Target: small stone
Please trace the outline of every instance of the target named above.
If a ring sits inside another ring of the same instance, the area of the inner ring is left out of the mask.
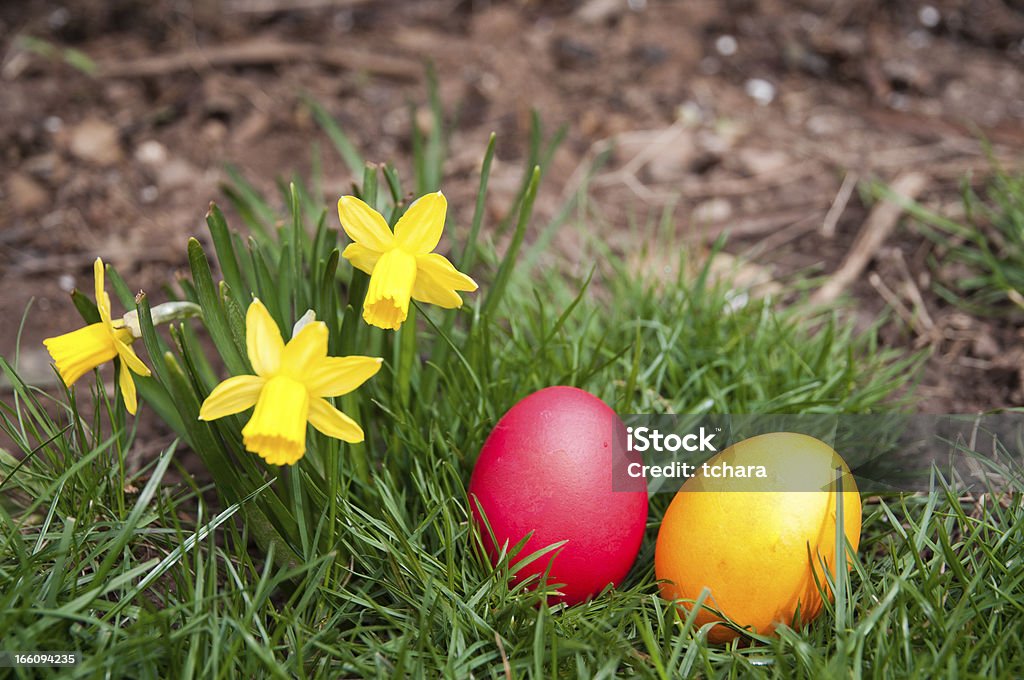
[[[72,154],[81,160],[101,166],[110,166],[122,160],[122,152],[120,147],[118,131],[113,125],[99,119],[89,118],[77,125],[71,130],[69,147]]]
[[[732,35],[724,34],[715,39],[715,48],[718,53],[723,56],[730,56],[735,55],[738,49],[738,42]]]
[[[730,202],[723,198],[713,198],[697,205],[691,215],[691,220],[699,224],[718,223],[727,220],[732,214],[732,206]]]
[[[58,30],[64,27],[68,24],[71,15],[68,9],[62,7],[52,11],[46,19],[50,29],[54,30]]]
[[[918,12],[918,18],[921,24],[926,27],[931,28],[937,27],[941,20],[941,14],[936,8],[930,5],[923,5]]]
[[[76,285],[75,277],[70,274],[64,273],[58,277],[58,284],[61,289],[62,290],[69,293],[75,289]]]
[[[776,88],[772,83],[764,79],[758,78],[753,78],[746,81],[745,88],[746,93],[759,104],[763,106],[770,104],[774,99],[776,95]]]
[[[760,175],[780,170],[790,165],[792,161],[789,155],[782,151],[752,148],[745,148],[737,151],[737,158],[749,175]]]
[[[49,201],[49,195],[46,189],[30,176],[23,173],[16,172],[9,175],[6,184],[6,192],[11,205],[16,214],[23,216],[37,212],[46,206]]]
[[[202,126],[200,134],[204,141],[215,145],[221,143],[226,139],[228,132],[228,127],[223,121],[214,118],[206,121]]]
[[[620,0],[589,0],[576,10],[576,18],[585,24],[593,25],[603,23],[618,18],[628,7]],[[629,9],[633,9],[631,5]]]
[[[154,140],[148,140],[143,142],[136,148],[134,156],[137,161],[148,166],[155,166],[166,162],[167,158],[167,150],[162,144]]]
[[[178,188],[190,185],[200,174],[198,170],[187,161],[180,158],[173,158],[160,166],[157,170],[157,183],[161,191],[169,191]]]

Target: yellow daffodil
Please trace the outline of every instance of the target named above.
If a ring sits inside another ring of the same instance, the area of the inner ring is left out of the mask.
[[[463,300],[456,291],[475,291],[478,285],[468,276],[460,272],[444,256],[432,252],[439,242],[445,221],[447,202],[441,191],[426,195],[415,201],[398,221],[393,233],[382,215],[355,196],[344,196],[338,202],[340,223],[352,242],[342,254],[355,267],[371,275],[362,316],[371,325],[386,329],[398,330],[407,317],[410,299],[447,308],[459,308]]]
[[[248,356],[256,374],[231,377],[218,385],[201,405],[199,419],[208,421],[241,412],[255,405],[254,412],[242,431],[244,447],[274,465],[292,465],[305,454],[306,422],[327,435],[352,443],[363,441],[364,433],[357,423],[334,407],[326,398],[343,395],[357,388],[379,370],[382,359],[363,356],[327,357],[328,329],[322,321],[306,322],[286,345],[277,326],[262,303],[256,298],[248,308],[246,319],[246,339]]]
[[[104,288],[104,264],[98,257],[94,263],[94,275],[96,302],[101,321],[69,333],[47,339],[43,341],[54,362],[63,381],[69,387],[87,372],[116,357],[121,361],[119,384],[128,413],[135,414],[137,409],[136,387],[130,372],[149,377],[150,371],[129,346],[136,338],[122,319],[112,320],[110,299]]]

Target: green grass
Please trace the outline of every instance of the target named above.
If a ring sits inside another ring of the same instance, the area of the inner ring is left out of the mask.
[[[4,405],[7,428],[33,456],[5,483],[0,578],[3,609],[0,632],[5,650],[70,649],[82,651],[81,676],[185,677],[504,676],[504,654],[514,677],[639,675],[649,677],[756,675],[804,678],[845,673],[848,668],[883,677],[930,677],[955,671],[983,678],[1021,674],[1024,570],[1020,556],[1024,510],[1016,493],[1005,508],[991,499],[975,508],[944,492],[868,504],[862,545],[844,609],[847,626],[837,632],[831,611],[802,631],[786,630],[768,645],[724,648],[707,645],[658,595],[652,571],[654,538],[666,498],[656,497],[641,555],[623,588],[571,609],[548,609],[539,594],[506,585],[507,563],[492,571],[467,523],[466,482],[476,453],[496,415],[535,387],[569,379],[615,403],[630,399],[621,382],[635,359],[602,331],[627,310],[582,300],[571,316],[594,330],[578,334],[567,322],[536,358],[535,339],[549,336],[558,315],[543,313],[533,300],[510,306],[511,323],[491,330],[499,339],[489,365],[470,365],[490,398],[481,406],[469,379],[450,386],[425,409],[424,428],[397,428],[403,455],[378,461],[372,485],[355,484],[338,502],[339,544],[347,568],[330,577],[333,554],[287,566],[257,548],[235,505],[213,510],[196,487],[160,483],[174,452],[166,451],[129,483],[140,491],[125,494],[119,461],[133,441],[119,433],[105,439],[66,410],[52,421],[37,402],[45,396],[19,386],[17,404]],[[846,334],[802,333],[791,318],[754,306],[713,322],[708,320],[722,293],[714,288],[696,296],[691,288],[680,318],[699,321],[685,347],[699,355],[710,354],[739,328],[765,333],[758,360],[778,367],[763,389],[794,394],[793,406],[878,408],[885,390],[875,373],[852,372],[851,380],[834,381],[768,340],[784,338],[841,355],[857,346]],[[664,313],[639,325],[645,348],[638,364],[666,368],[637,373],[634,394],[662,394],[675,407],[715,397],[698,384],[687,385]],[[734,401],[752,412],[775,400],[759,400],[757,378],[749,377]],[[678,293],[644,300],[651,310],[670,309]],[[730,358],[741,368],[751,346],[739,342]],[[396,404],[381,404],[403,422],[414,416]]]
[[[83,661],[61,675],[153,678],[316,677],[846,677],[1018,677],[1024,673],[1021,532],[1024,515],[1020,492],[969,504],[939,484],[927,495],[874,499],[866,505],[862,547],[836,601],[814,623],[762,643],[713,646],[659,594],[653,571],[654,538],[669,497],[655,496],[640,556],[622,587],[576,607],[548,607],[544,591],[509,585],[512,556],[492,567],[470,522],[465,490],[476,454],[497,418],[520,398],[545,385],[571,384],[590,390],[623,413],[869,413],[893,409],[917,361],[878,348],[871,333],[858,335],[843,319],[756,299],[740,306],[727,285],[681,259],[674,280],[659,282],[587,235],[592,218],[582,200],[533,238],[527,234],[532,196],[554,143],[536,125],[519,200],[503,223],[454,225],[467,244],[455,261],[472,263],[482,288],[458,315],[420,308],[418,332],[391,336],[367,331],[355,345],[379,349],[386,367],[358,400],[344,404],[368,430],[366,446],[339,449],[315,437],[306,458],[288,471],[265,470],[249,457],[212,473],[216,485],[163,481],[181,448],[191,442],[214,465],[234,456],[231,429],[197,430],[180,415],[223,371],[203,359],[198,319],[173,326],[169,339],[145,324],[147,300],[139,304],[156,383],[139,386],[146,403],[180,431],[183,442],[161,453],[136,475],[126,476],[125,458],[137,444],[131,423],[98,387],[79,386],[69,397],[97,404],[95,415],[83,419],[75,403],[23,385],[5,360],[14,396],[0,403],[0,423],[19,451],[0,460],[0,638],[3,650],[76,650]],[[353,313],[332,290],[357,290],[366,282],[337,270],[336,235],[325,228],[325,209],[304,188],[282,186],[282,208],[255,193],[239,176],[228,195],[254,237],[249,245],[230,231],[215,210],[209,224],[225,286],[211,279],[199,244],[189,247],[193,276],[174,294],[200,301],[219,361],[239,363],[235,308],[249,286],[278,294],[273,311],[283,327],[312,301],[344,345]],[[545,260],[544,236],[556,228],[577,228],[596,269],[587,280],[571,280]],[[360,190],[394,217],[405,196],[392,169],[367,173]],[[440,141],[419,140],[417,190],[431,190],[440,176]],[[493,246],[504,233],[519,253],[498,257]],[[361,161],[352,147],[341,145],[352,164]],[[34,677],[33,669],[15,669],[13,677]],[[651,247],[675,248],[669,239]]]
[[[962,222],[947,218],[913,202],[907,205],[908,212],[916,218],[918,230],[937,246],[930,262],[935,278],[933,286],[937,294],[947,301],[979,315],[1019,318],[1024,307],[1024,174],[1007,172],[995,165],[993,175],[986,180],[981,190],[975,190],[967,179],[962,184],[962,201],[966,214]],[[956,264],[958,269],[943,265]]]

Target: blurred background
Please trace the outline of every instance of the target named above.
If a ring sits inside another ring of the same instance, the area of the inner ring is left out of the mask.
[[[222,201],[228,163],[261,189],[273,192],[275,178],[310,174],[317,145],[327,205],[347,191],[352,179],[311,114],[307,97],[321,103],[370,160],[409,166],[412,124],[426,131],[436,124],[423,105],[428,99],[425,63],[432,63],[452,131],[444,185],[458,225],[467,223],[489,133],[498,138],[488,209],[491,218],[505,214],[519,184],[532,111],[537,110],[547,130],[568,126],[540,191],[538,226],[557,214],[568,198],[587,186],[589,226],[642,269],[658,272],[676,265],[676,253],[641,246],[653,236],[641,226],[662,218],[676,241],[700,255],[718,234],[731,233],[727,251],[746,261],[739,274],[764,285],[830,274],[843,266],[866,224],[893,223],[899,215],[874,216],[878,186],[896,183],[928,210],[956,221],[966,220],[961,183],[984,189],[997,166],[1019,173],[1024,133],[1024,3],[1017,0],[937,0],[930,2],[863,0],[688,0],[424,1],[350,0],[81,0],[77,2],[25,1],[0,3],[0,355],[13,356],[25,305],[34,298],[22,332],[20,366],[30,383],[55,384],[41,339],[79,324],[67,293],[75,287],[91,290],[91,262],[99,254],[115,265],[133,287],[156,291],[184,267],[187,236],[205,233],[204,216],[210,200]],[[934,349],[921,386],[921,411],[971,411],[1021,404],[1024,354],[1018,316],[974,314],[935,293],[936,278],[952,282],[967,275],[912,223],[903,223],[870,249],[868,267],[839,291],[853,296],[865,328],[887,312],[882,338],[889,345]],[[580,273],[573,230],[556,235],[547,264]]]

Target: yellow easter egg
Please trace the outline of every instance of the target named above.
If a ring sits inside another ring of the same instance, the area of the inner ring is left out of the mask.
[[[756,436],[733,445],[708,461],[683,485],[668,508],[657,537],[654,569],[665,599],[696,601],[706,587],[705,605],[726,615],[734,622],[760,635],[771,635],[779,623],[796,626],[809,622],[820,612],[823,603],[818,586],[829,589],[822,565],[832,574],[836,560],[837,477],[841,475],[845,535],[854,551],[858,548],[861,528],[861,498],[845,461],[828,444],[810,436],[793,433],[775,433]],[[707,640],[717,643],[730,641],[740,633],[721,624],[710,629]],[[723,620],[703,607],[696,615],[696,626]],[[681,608],[693,604],[681,601]]]

